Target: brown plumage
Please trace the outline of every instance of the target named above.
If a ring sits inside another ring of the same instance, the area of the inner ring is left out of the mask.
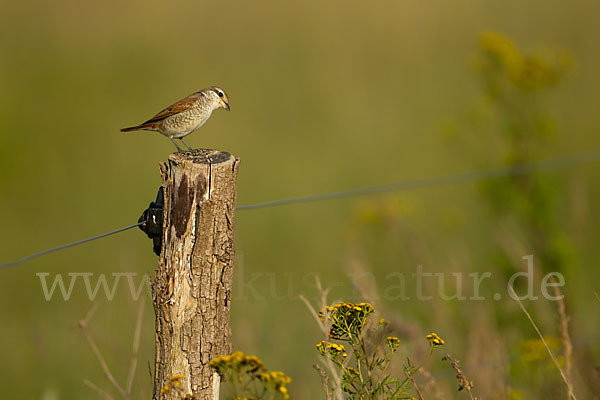
[[[170,138],[179,151],[182,151],[173,139],[178,137],[191,151],[191,147],[183,141],[183,137],[194,131],[203,125],[208,119],[215,109],[222,108],[230,110],[228,97],[224,90],[217,87],[210,87],[196,92],[173,104],[158,113],[154,117],[139,125],[121,129],[122,132],[128,132],[142,130],[148,130],[157,131]]]

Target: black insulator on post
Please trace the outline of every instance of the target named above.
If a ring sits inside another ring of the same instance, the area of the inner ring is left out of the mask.
[[[153,250],[156,255],[160,255],[162,246],[163,226],[164,195],[164,194],[162,185],[158,191],[155,201],[151,202],[149,206],[142,214],[137,223],[142,223],[139,227],[149,238],[153,240]]]

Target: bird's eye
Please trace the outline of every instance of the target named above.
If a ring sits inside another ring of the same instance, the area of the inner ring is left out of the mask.
[[[218,90],[218,95],[219,97],[223,97],[223,92],[219,91]]]

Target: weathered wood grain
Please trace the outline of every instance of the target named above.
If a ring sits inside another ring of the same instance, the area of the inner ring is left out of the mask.
[[[220,377],[211,370],[208,364],[215,356],[231,353],[230,313],[234,252],[234,219],[237,172],[239,161],[229,153],[212,150],[199,149],[192,152],[177,153],[170,155],[168,165],[161,164],[165,201],[163,245],[156,276],[152,286],[154,307],[156,316],[156,349],[154,399],[180,399],[187,395],[192,395],[194,399],[218,399]],[[174,387],[172,377],[182,375],[179,388]]]

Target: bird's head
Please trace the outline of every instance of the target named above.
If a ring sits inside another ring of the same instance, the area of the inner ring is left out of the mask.
[[[228,97],[225,91],[222,89],[218,87],[214,86],[207,89],[208,91],[208,95],[215,100],[215,104],[218,104],[218,107],[226,109],[228,111],[230,110],[229,101]]]

